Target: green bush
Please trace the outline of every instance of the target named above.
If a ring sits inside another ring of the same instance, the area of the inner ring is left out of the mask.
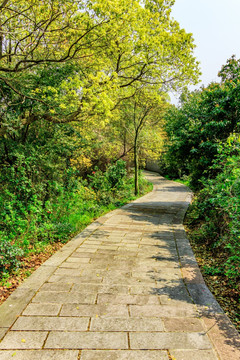
[[[224,254],[223,271],[233,285],[237,288],[240,278],[240,186],[240,135],[235,135],[230,137],[226,143],[219,146],[218,154],[211,169],[212,172],[217,174],[215,178],[205,179],[202,180],[203,188],[196,197],[190,209],[189,215],[190,223],[199,225],[197,231],[195,231],[194,236],[200,243],[204,242],[213,249]]]
[[[194,190],[199,190],[203,184],[200,180],[204,174],[205,179],[217,173],[212,174],[212,167],[215,157],[218,153],[219,143],[224,142],[232,133],[240,131],[240,100],[239,94],[240,88],[240,61],[232,57],[218,74],[221,78],[221,83],[211,83],[206,88],[183,94],[181,100],[181,107],[171,106],[165,117],[165,130],[168,137],[166,144],[165,151],[160,162],[160,165],[163,175],[169,175],[173,178],[181,178],[186,174],[189,178],[191,186]]]
[[[111,165],[107,168],[105,172],[102,171],[97,168],[93,172],[88,178],[90,182],[89,183],[90,187],[95,191],[98,199],[102,204],[107,205],[114,202],[115,193],[125,187],[126,177],[127,173],[126,166],[125,162],[122,160],[118,160],[115,164]]]
[[[20,258],[23,254],[24,253],[22,249],[15,244],[6,239],[3,234],[0,233],[1,240],[0,243],[0,274],[4,272],[10,272],[14,269],[18,268],[21,265]]]
[[[124,204],[134,198],[134,182],[132,178],[127,176],[125,162],[121,160],[115,164],[109,166],[105,172],[97,170],[89,177],[89,181],[80,179],[76,179],[75,175],[69,172],[68,187],[59,182],[55,184],[56,193],[52,192],[50,197],[47,201],[43,201],[40,194],[32,194],[27,204],[23,201],[17,192],[12,192],[5,188],[0,198],[0,273],[11,272],[19,266],[19,261],[21,256],[30,252],[36,252],[40,249],[43,249],[46,244],[54,242],[65,242],[102,214]],[[146,181],[140,177],[140,188],[142,192],[151,189]]]

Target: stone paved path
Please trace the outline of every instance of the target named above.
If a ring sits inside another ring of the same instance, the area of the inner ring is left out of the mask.
[[[157,175],[149,173],[148,178],[155,184],[153,192],[122,208],[114,211],[99,219],[80,234],[49,259],[20,286],[0,308],[0,359],[33,360],[106,360],[170,360],[236,360],[240,358],[237,348],[239,336],[205,285],[197,265],[182,225],[182,220],[191,198],[189,190],[183,185],[165,180]]]

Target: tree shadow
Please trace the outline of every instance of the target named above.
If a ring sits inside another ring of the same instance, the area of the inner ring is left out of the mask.
[[[231,347],[235,350],[239,348],[239,344],[240,339],[237,331],[216,300],[204,282],[200,284],[197,275],[193,275],[190,282],[186,282],[182,277],[167,280],[163,277],[166,271],[170,273],[175,268],[181,268],[181,257],[184,256],[186,264],[190,267],[198,267],[195,257],[191,254],[184,254],[184,244],[191,248],[184,229],[179,228],[179,224],[182,224],[183,219],[189,203],[185,201],[172,201],[170,195],[170,200],[166,201],[141,202],[137,201],[126,209],[128,216],[132,219],[134,224],[142,222],[155,226],[161,225],[165,229],[151,231],[149,225],[149,230],[142,230],[145,241],[147,244],[147,239],[152,240],[159,241],[160,244],[153,244],[153,249],[160,251],[153,254],[150,258],[155,260],[156,264],[166,264],[163,268],[164,270],[154,271],[150,270],[145,272],[150,278],[156,282],[156,286],[149,289],[149,294],[158,295],[165,295],[171,300],[179,301],[184,303],[196,305],[199,317],[205,319],[205,323],[207,327],[209,322],[209,327],[205,333],[213,334],[217,327],[218,333],[222,340],[223,344]],[[190,193],[188,188],[176,186],[169,186],[165,189],[157,189],[156,192],[173,192]],[[173,238],[177,238],[175,244],[175,248],[173,245]],[[179,245],[181,242],[181,248],[180,250],[181,256],[179,256]]]

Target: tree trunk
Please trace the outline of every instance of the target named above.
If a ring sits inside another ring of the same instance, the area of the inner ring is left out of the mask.
[[[134,161],[135,177],[135,195],[138,195],[139,193],[139,182],[138,175],[139,171],[137,170],[139,170],[138,153],[137,139],[137,135],[135,136],[134,145]]]
[[[1,18],[0,16],[0,59],[2,58],[3,54],[3,45],[4,37]],[[6,6],[9,1],[10,0],[5,0],[1,3],[3,4],[0,4],[0,11]]]
[[[3,54],[3,35],[1,23],[0,21],[0,60],[2,58]],[[0,20],[1,22],[1,18]]]

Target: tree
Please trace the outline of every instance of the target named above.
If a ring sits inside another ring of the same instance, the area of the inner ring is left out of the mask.
[[[15,149],[26,149],[30,144],[34,147],[36,142],[45,143],[41,138],[51,128],[58,125],[65,131],[68,122],[72,131],[83,132],[83,123],[88,128],[98,128],[118,117],[118,113],[126,100],[134,99],[138,105],[142,92],[146,98],[156,91],[162,93],[196,81],[198,74],[198,66],[193,55],[193,39],[170,16],[173,0],[134,0],[130,2],[126,0],[98,0],[92,1],[64,0],[44,0],[40,2],[35,0],[7,0],[0,4],[0,32],[1,36],[0,47],[0,95],[1,101],[0,114],[1,156],[0,163],[9,167],[16,163]],[[75,147],[74,153],[80,152],[78,147]],[[41,153],[41,146],[37,149]]]
[[[8,1],[3,2],[0,8],[1,16],[0,81],[4,91],[13,94],[14,99],[11,103],[21,102],[28,101],[41,103],[41,109],[46,120],[58,123],[85,119],[93,114],[104,114],[116,106],[123,99],[133,95],[136,88],[142,85],[156,84],[163,89],[176,88],[191,81],[195,82],[198,75],[198,69],[193,54],[194,45],[191,35],[180,29],[178,24],[169,17],[173,1],[167,0],[147,0],[143,2],[139,0],[132,1],[118,0],[114,3],[110,0],[96,0],[92,2],[81,2],[77,0],[45,0],[40,3],[34,0]],[[74,73],[65,72],[64,87],[58,96],[58,101],[53,103],[45,88],[37,87],[38,92],[34,92],[35,84],[31,81],[36,73],[41,77],[41,72],[49,69],[53,73],[65,64],[74,64]],[[64,96],[67,91],[72,93],[71,111],[67,111],[70,97]],[[8,97],[5,102],[12,101]]]
[[[182,102],[181,107],[177,108],[173,106],[166,115],[165,119],[166,123],[166,130],[169,140],[167,147],[166,162],[168,170],[175,176],[182,174],[190,175],[192,185],[198,188],[201,184],[200,180],[202,176],[206,177],[211,176],[210,168],[218,151],[219,142],[227,139],[230,134],[239,131],[239,118],[240,104],[239,100],[240,78],[239,66],[240,62],[231,58],[227,62],[219,73],[222,79],[221,83],[212,83],[205,88],[186,94],[182,97]]]
[[[149,128],[155,128],[162,121],[164,113],[168,105],[166,100],[166,96],[163,94],[155,92],[146,91],[144,90],[139,91],[135,97],[127,100],[122,104],[120,117],[121,121],[122,134],[124,134],[124,138],[125,142],[129,145],[131,150],[133,150],[134,158],[135,180],[135,194],[137,195],[139,192],[139,183],[138,179],[139,167],[139,150],[143,140],[144,129],[145,130]]]

